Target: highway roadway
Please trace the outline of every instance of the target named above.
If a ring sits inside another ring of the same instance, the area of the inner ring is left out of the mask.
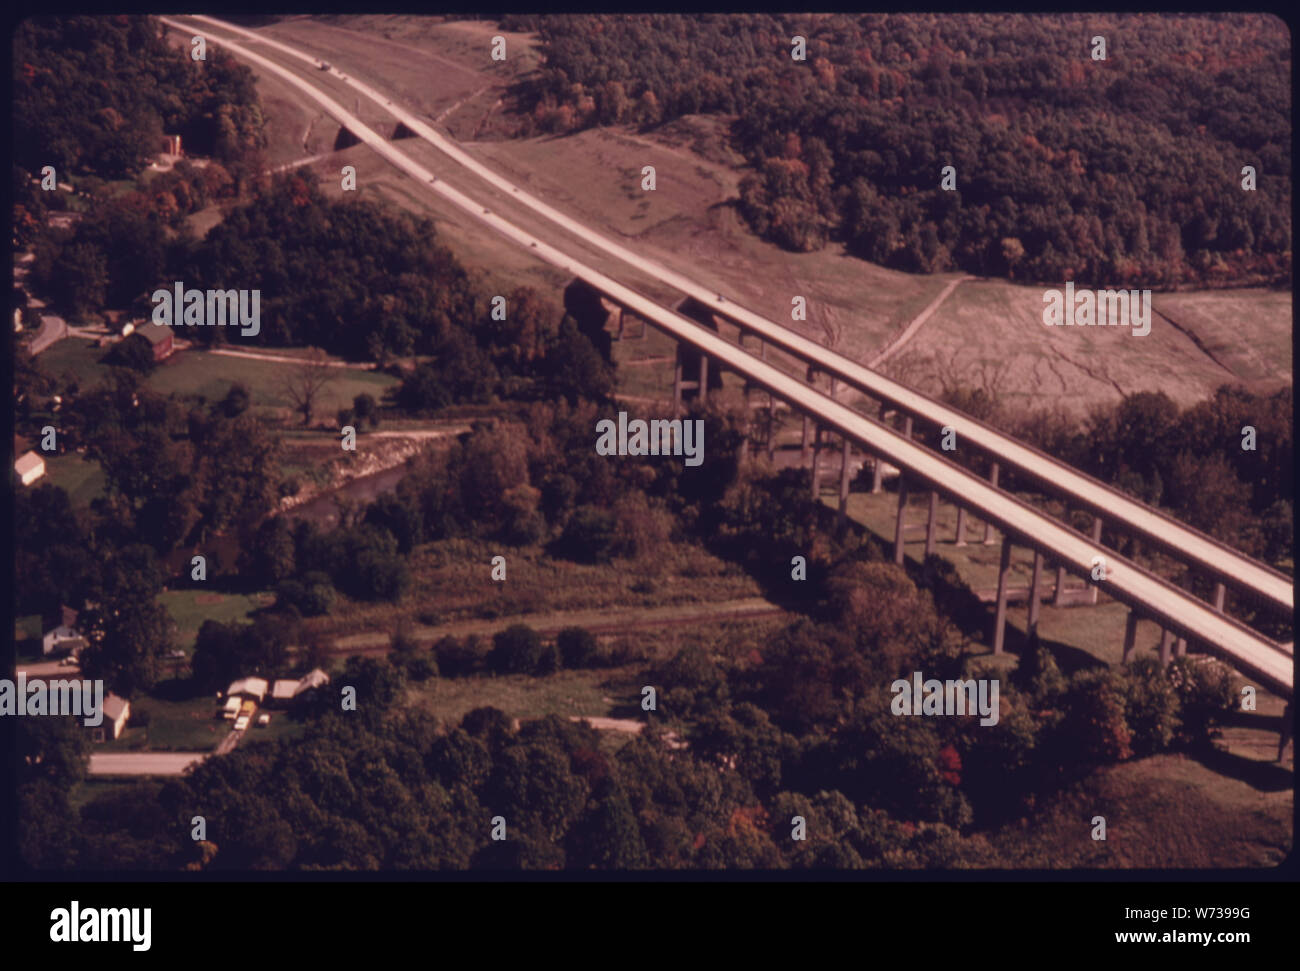
[[[1090,575],[1097,555],[1105,559],[1109,575],[1098,584],[1111,595],[1180,635],[1201,643],[1268,688],[1288,698],[1292,697],[1293,659],[1272,642],[1168,582],[1152,574],[897,432],[835,401],[812,386],[760,360],[692,320],[668,310],[488,210],[466,194],[438,180],[436,174],[409,157],[319,89],[282,66],[236,42],[207,35],[209,41],[223,45],[306,94],[379,155],[480,222],[544,260],[581,279],[633,313],[721,363],[894,465],[908,470],[909,476],[953,497],[1024,545],[1036,548],[1078,575]],[[161,18],[176,29],[193,30],[175,20]],[[916,412],[935,421],[924,408]],[[314,65],[317,59],[296,54]]]

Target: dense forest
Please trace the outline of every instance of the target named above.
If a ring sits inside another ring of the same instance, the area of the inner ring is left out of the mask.
[[[179,134],[187,151],[229,163],[248,163],[264,144],[263,119],[250,70],[219,49],[209,46],[203,62],[164,41],[161,24],[149,16],[29,18],[19,24],[13,38],[13,163],[33,173],[51,164],[61,176],[90,175],[113,179],[135,176],[160,149],[163,134]]]
[[[1074,280],[1084,285],[1173,287],[1289,282],[1291,238],[1290,41],[1282,21],[1263,15],[1156,16],[886,15],[523,15],[507,18],[505,26],[539,31],[547,64],[515,91],[527,130],[562,132],[619,122],[650,126],[692,113],[732,116],[732,140],[754,169],[741,186],[739,209],[755,232],[795,251],[812,251],[836,241],[864,259],[911,272],[964,271],[1028,281]],[[1242,168],[1248,164],[1258,172],[1258,191],[1242,191]],[[791,59],[791,37],[807,39],[807,60]],[[1091,37],[1106,37],[1107,59],[1092,60]],[[943,167],[955,168],[955,189],[940,188]]]

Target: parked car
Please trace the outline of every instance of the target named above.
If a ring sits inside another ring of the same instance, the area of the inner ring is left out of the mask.
[[[183,659],[187,656],[184,651],[180,649],[175,649],[168,652],[167,657],[173,659]]]
[[[242,732],[247,729],[250,720],[248,715],[240,715],[235,721],[233,730]]]
[[[321,62],[320,66],[320,70],[325,71],[330,70],[331,65],[327,62]]]
[[[255,723],[259,726],[265,726],[269,724],[271,719],[270,714],[264,712],[258,715]]]

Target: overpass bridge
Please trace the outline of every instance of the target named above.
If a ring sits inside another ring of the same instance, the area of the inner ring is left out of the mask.
[[[1002,650],[1011,545],[1023,545],[1074,573],[1090,576],[1099,556],[1106,565],[1099,587],[1131,608],[1124,655],[1131,653],[1138,614],[1151,617],[1165,629],[1161,655],[1167,661],[1171,636],[1196,641],[1278,695],[1292,698],[1293,659],[1290,651],[1223,613],[1199,599],[1101,545],[1098,519],[1091,539],[893,429],[854,410],[686,317],[668,309],[487,209],[402,152],[314,84],[239,43],[207,34],[208,38],[266,70],[305,94],[387,161],[491,229],[589,286],[617,305],[701,354],[701,371],[712,358],[843,438],[845,451],[854,444],[903,470],[908,477],[995,525],[1003,534],[995,624],[994,651]],[[1013,468],[1040,479],[1219,578],[1280,607],[1294,610],[1290,579],[961,413],[891,381],[726,300],[616,244],[599,241],[602,249],[678,288],[765,341],[792,354],[910,414],[952,428]],[[525,194],[469,157],[419,119],[369,87],[281,43],[208,18],[196,18],[271,45],[320,70],[328,70],[369,97],[380,100],[410,129],[530,208],[551,210],[550,218],[587,242],[600,239],[587,228]],[[1035,623],[1040,560],[1036,558],[1030,617],[1031,630]],[[160,18],[175,29],[193,30],[175,19]],[[848,489],[842,474],[841,495]]]

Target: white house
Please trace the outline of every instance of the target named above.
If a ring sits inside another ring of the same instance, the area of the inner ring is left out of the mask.
[[[16,473],[19,477],[22,485],[26,486],[40,478],[46,473],[45,464],[42,458],[34,451],[29,451],[16,460],[14,467]]]
[[[78,612],[63,606],[60,624],[44,634],[43,641],[43,654],[76,652],[85,646],[86,641],[81,633],[75,626]]]
[[[97,741],[106,741],[120,737],[130,717],[130,702],[110,692],[105,698],[103,704],[104,719],[101,725],[94,727],[94,736]]]

